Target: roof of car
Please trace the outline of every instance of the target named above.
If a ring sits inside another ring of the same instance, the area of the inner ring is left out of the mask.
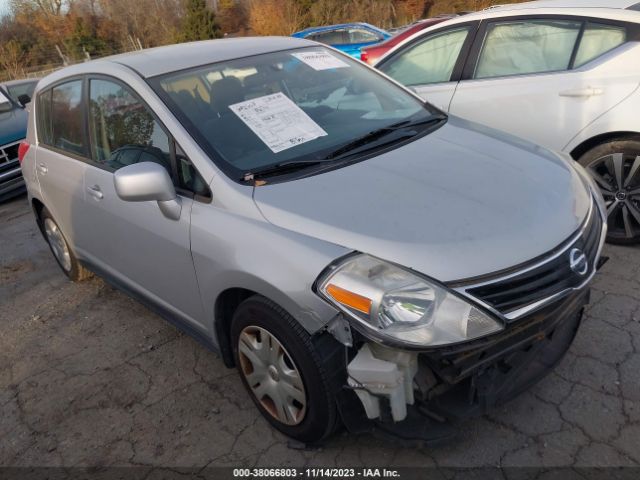
[[[109,62],[124,65],[134,70],[143,77],[147,78],[175,71],[183,70],[199,66],[256,55],[310,46],[318,46],[316,42],[302,39],[287,37],[242,37],[194,42],[158,47],[116,55],[76,65],[60,70],[49,77],[57,77],[91,72],[93,62]]]
[[[516,10],[523,10],[537,8],[596,8],[619,9],[627,9],[635,5],[639,4],[639,0],[539,0],[522,3],[512,4],[507,2],[503,5],[494,6],[483,11]]]

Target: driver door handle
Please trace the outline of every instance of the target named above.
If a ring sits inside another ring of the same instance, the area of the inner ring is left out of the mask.
[[[577,98],[587,98],[604,94],[604,90],[600,88],[594,88],[588,87],[588,88],[569,90],[564,91],[560,92],[560,96],[566,97]]]
[[[89,194],[97,200],[101,200],[104,196],[100,189],[99,185],[94,185],[86,188]]]

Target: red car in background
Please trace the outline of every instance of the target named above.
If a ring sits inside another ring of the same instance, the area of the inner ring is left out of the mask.
[[[397,44],[415,33],[454,17],[455,15],[445,15],[437,17],[421,20],[411,24],[389,39],[383,42],[367,47],[362,47],[360,57],[362,61],[371,65],[375,64],[378,59]]]

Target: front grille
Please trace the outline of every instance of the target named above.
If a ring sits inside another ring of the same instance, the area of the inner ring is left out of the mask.
[[[13,143],[4,145],[0,147],[0,166],[14,162],[18,160],[18,152],[20,141]]]
[[[552,254],[548,260],[542,260],[533,265],[518,272],[494,281],[488,280],[479,285],[471,285],[463,288],[464,292],[480,300],[506,316],[524,308],[553,297],[563,292],[580,287],[589,278],[596,268],[597,259],[600,246],[603,227],[603,221],[597,209],[594,205],[577,238],[573,237],[558,253]],[[581,274],[576,272],[571,265],[579,256],[581,251],[585,254],[588,263],[586,272]],[[580,252],[573,251],[578,248]]]

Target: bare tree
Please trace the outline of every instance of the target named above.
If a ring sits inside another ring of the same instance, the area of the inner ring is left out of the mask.
[[[18,78],[23,75],[23,63],[26,55],[19,43],[14,40],[10,40],[7,42],[0,44],[0,67],[7,72],[11,78]]]

